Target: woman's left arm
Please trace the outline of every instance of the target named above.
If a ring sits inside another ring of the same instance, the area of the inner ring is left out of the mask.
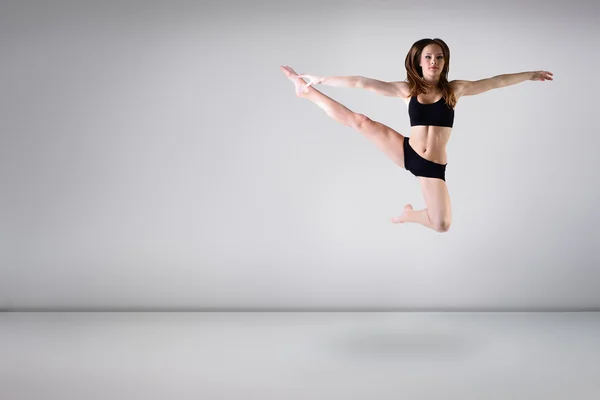
[[[451,82],[460,96],[466,96],[479,94],[490,90],[500,88],[517,84],[527,80],[540,81],[553,80],[551,72],[545,71],[532,71],[526,72],[500,75],[490,78],[474,81],[456,80]]]

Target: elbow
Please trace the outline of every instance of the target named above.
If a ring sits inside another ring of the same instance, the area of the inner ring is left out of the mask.
[[[489,89],[488,90],[500,88],[505,86],[505,82],[502,76],[497,76],[493,78],[490,81]]]
[[[356,76],[354,80],[353,79],[353,83],[350,87],[362,89],[366,89],[366,80],[364,77],[360,76]]]

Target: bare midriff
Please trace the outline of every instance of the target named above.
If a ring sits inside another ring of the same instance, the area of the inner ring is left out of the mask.
[[[449,140],[452,128],[448,127],[432,126],[413,126],[410,130],[410,138],[409,145],[422,157],[430,161],[440,164],[446,164],[447,162],[446,146]]]

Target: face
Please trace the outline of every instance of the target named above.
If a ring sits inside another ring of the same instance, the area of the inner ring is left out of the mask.
[[[428,44],[423,50],[421,54],[420,65],[422,68],[423,75],[433,77],[439,76],[444,66],[445,60],[442,52],[442,48],[437,44]]]

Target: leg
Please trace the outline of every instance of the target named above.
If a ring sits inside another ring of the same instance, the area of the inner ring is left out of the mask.
[[[400,216],[392,219],[393,223],[412,222],[418,223],[439,232],[447,232],[451,224],[451,205],[449,193],[445,181],[435,178],[419,177],[427,207],[425,210],[414,211],[411,205],[404,206],[404,213]]]
[[[396,164],[404,169],[404,153],[403,146],[404,136],[392,129],[361,114],[354,113],[346,107],[312,87],[308,87],[305,91],[300,90],[305,84],[304,80],[296,77],[294,70],[288,67],[280,67],[286,75],[294,84],[296,88],[296,92],[298,96],[310,100],[322,109],[331,117],[338,122],[342,124],[356,129],[372,142],[391,159]]]

